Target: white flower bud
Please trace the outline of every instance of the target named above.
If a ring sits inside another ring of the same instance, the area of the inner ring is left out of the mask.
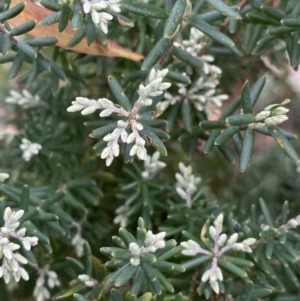
[[[296,219],[290,219],[287,223],[288,226],[292,228],[295,228],[299,225]]]
[[[220,235],[217,241],[217,244],[222,247],[225,243],[227,238],[227,235],[225,234],[221,234],[223,235]]]
[[[224,218],[223,214],[220,214],[216,219],[214,222],[214,225],[216,229],[219,233],[222,231],[223,220]]]
[[[238,235],[239,234],[236,233],[232,234],[229,238],[227,242],[227,246],[228,244],[229,246],[234,244],[237,240],[238,239]]]
[[[216,294],[219,294],[219,286],[217,281],[213,281],[209,283],[211,284],[210,285],[212,289],[213,289]]]
[[[207,282],[210,277],[211,273],[211,270],[207,270],[202,276],[201,281],[203,282]]]
[[[261,121],[270,116],[271,112],[269,111],[263,111],[259,113],[254,117],[255,122],[256,121]]]
[[[140,265],[140,258],[131,258],[130,261],[131,265],[136,266]]]
[[[209,229],[209,233],[210,237],[214,240],[216,240],[217,236],[217,232],[215,227],[214,226],[210,226]]]
[[[288,118],[288,117],[284,115],[277,115],[279,116],[274,116],[266,118],[264,121],[266,125],[271,126],[275,126],[282,123],[283,122],[289,119]]]

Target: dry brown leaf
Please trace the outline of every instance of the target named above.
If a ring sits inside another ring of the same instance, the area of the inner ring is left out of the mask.
[[[100,56],[115,57],[121,57],[135,61],[139,61],[144,57],[141,55],[133,52],[127,49],[122,48],[122,47],[113,41],[109,40],[106,40],[107,47],[105,49],[99,42],[95,41],[91,46],[88,46],[86,38],[84,38],[79,44],[71,48],[70,50],[81,53]],[[53,13],[53,12],[30,1],[12,0],[11,3],[11,7],[23,2],[27,3],[24,9],[18,16],[7,21],[11,26],[16,27],[30,20],[36,20],[38,24],[38,22],[42,19]],[[28,34],[34,37],[55,37],[59,40],[55,45],[64,49],[76,32],[72,29],[69,23],[66,29],[62,32],[58,32],[57,24],[42,26],[37,24],[34,29],[29,32]]]

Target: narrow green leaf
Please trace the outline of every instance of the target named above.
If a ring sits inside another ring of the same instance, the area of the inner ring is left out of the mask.
[[[233,164],[235,162],[235,158],[230,148],[225,144],[221,145],[218,145],[217,148],[223,156],[227,161]]]
[[[246,283],[243,290],[243,297],[244,297],[243,301],[249,301],[251,300],[251,296],[253,288],[253,283],[254,282],[250,281]]]
[[[220,133],[220,130],[214,129],[211,133],[208,139],[207,140],[203,150],[204,153],[206,154],[212,151],[214,147],[214,142],[216,138],[217,138]]]
[[[12,36],[16,36],[24,34],[30,31],[35,27],[36,23],[36,21],[35,20],[31,20],[27,22],[14,28],[10,31],[10,35]]]
[[[82,7],[82,5],[79,0],[79,2],[73,2],[73,11],[71,23],[72,24],[72,28],[73,30],[77,30],[82,27],[84,19],[84,13]]]
[[[229,256],[225,255],[227,256],[222,256],[220,259],[225,262],[228,261],[229,261],[229,262],[242,267],[252,267],[254,266],[253,262],[252,262],[248,260],[231,256]]]
[[[20,51],[18,51],[16,55],[14,53],[14,58],[15,57],[11,68],[8,75],[8,79],[12,79],[16,77],[19,71],[20,70],[25,59],[25,55]],[[13,56],[10,56],[9,54],[5,56],[6,62],[8,62],[7,60],[12,58]],[[1,59],[0,61],[1,63]]]
[[[28,186],[26,185],[24,185],[22,189],[21,196],[20,198],[21,204],[20,204],[22,209],[26,212],[28,210],[30,197],[30,191]]]
[[[190,103],[188,101],[184,101],[181,106],[181,110],[183,123],[187,131],[191,133],[192,131],[192,123],[191,108]]]
[[[270,133],[275,140],[276,140],[280,147],[288,157],[294,161],[298,162],[299,160],[298,154],[297,154],[295,150],[290,143],[286,137],[284,136],[279,128],[268,128]]]
[[[54,37],[43,37],[39,38],[35,38],[23,40],[29,45],[35,47],[40,47],[51,46],[55,45],[58,41],[58,39]]]
[[[247,80],[243,86],[241,94],[242,107],[244,115],[245,114],[252,114],[252,107],[251,103],[250,88],[249,83]]]
[[[241,132],[238,132],[234,134],[232,138],[233,143],[236,150],[239,155],[240,155],[242,148],[243,141],[242,136],[240,133]]]
[[[27,56],[32,59],[36,59],[37,57],[37,52],[30,46],[25,42],[21,40],[18,40],[16,44],[17,48],[21,51]]]
[[[96,129],[89,135],[92,138],[97,138],[102,137],[114,130],[117,126],[117,122],[113,122],[106,125]]]
[[[252,87],[250,91],[251,104],[252,108],[255,104],[264,86],[266,81],[266,77],[264,76],[262,77],[256,81],[256,82]]]
[[[142,121],[141,124],[143,124],[145,130],[145,131],[150,133],[152,132],[158,136],[159,138],[164,139],[169,139],[170,137],[166,132],[160,129],[145,125],[144,125]]]
[[[218,0],[204,0],[208,3],[213,6],[216,10],[220,12],[224,15],[231,18],[236,19],[241,19],[240,15],[234,10],[228,6],[223,2]]]
[[[83,262],[85,270],[85,274],[90,275],[91,275],[92,271],[92,252],[90,246],[86,240],[84,244]]]
[[[172,52],[178,59],[196,69],[200,69],[199,70],[203,69],[204,65],[202,61],[196,57],[181,49],[177,47],[174,47],[172,51]]]
[[[199,124],[202,129],[205,130],[218,129],[222,129],[226,128],[226,124],[225,121],[221,120],[215,121],[210,121],[207,120],[200,122],[200,124]]]
[[[283,224],[287,223],[288,217],[287,219],[288,213],[289,202],[287,201],[285,201],[282,207],[281,212],[281,220],[282,224]]]
[[[56,294],[52,297],[52,300],[58,300],[66,298],[73,295],[77,292],[78,292],[84,288],[85,288],[85,284],[81,282],[75,285],[65,289]]]
[[[158,270],[156,271],[157,277],[160,283],[168,292],[173,293],[174,293],[174,288],[170,281]]]
[[[249,128],[247,128],[243,139],[243,143],[241,152],[240,157],[240,168],[241,172],[244,172],[248,167],[250,163],[250,161],[253,145],[254,143],[255,131]]]
[[[242,278],[247,278],[247,274],[246,271],[238,267],[234,264],[228,261],[220,261],[218,262],[221,267],[238,276]]]
[[[171,40],[166,38],[162,37],[154,46],[144,60],[141,67],[142,70],[147,70],[153,67],[159,60],[163,55],[167,49],[168,49],[171,44]]]
[[[69,20],[70,17],[72,12],[72,8],[70,7],[68,3],[64,3],[60,14],[58,28],[59,32],[61,32],[65,29],[68,24]]]
[[[282,25],[293,28],[298,28],[296,29],[300,28],[300,20],[298,19],[294,19],[288,18],[286,19],[282,19],[280,22]]]
[[[170,10],[169,16],[165,23],[164,32],[163,34],[165,38],[172,38],[176,33],[180,25],[181,20],[185,12],[187,1],[185,0],[177,0],[173,6],[171,12]]]
[[[2,23],[7,20],[12,18],[20,14],[23,10],[25,8],[26,2],[22,2],[11,8],[1,13],[0,14],[0,23]]]
[[[126,245],[129,246],[130,243],[133,242],[137,242],[134,236],[126,229],[121,227],[120,229],[119,227],[119,232],[118,230],[119,235]]]
[[[273,227],[273,218],[272,220],[271,215],[267,206],[265,202],[262,198],[259,198],[259,203],[264,216],[268,225],[272,227]]]
[[[129,100],[127,96],[125,94],[121,86],[117,80],[112,76],[109,76],[108,79],[108,83],[111,90],[116,100],[121,107],[128,111],[129,111],[132,109],[132,105]]]
[[[214,144],[217,145],[221,145],[223,144],[235,134],[240,130],[240,127],[238,126],[230,126],[221,133],[215,140]]]
[[[137,270],[137,267],[130,264],[130,265],[126,267],[127,268],[121,271],[123,272],[120,273],[115,281],[115,286],[121,286],[125,284],[127,282],[133,277]]]
[[[186,85],[190,84],[191,82],[189,77],[180,73],[169,70],[165,78],[175,82],[180,83]]]
[[[250,113],[251,114],[236,115],[230,116],[226,118],[225,122],[232,126],[240,126],[247,125],[253,122],[254,122],[254,116]]]
[[[130,290],[130,291],[135,297],[140,291],[142,286],[145,279],[145,276],[143,271],[141,267],[142,266],[138,266],[133,280],[132,283]]]
[[[58,12],[52,14],[39,21],[38,25],[50,25],[58,22],[60,18],[61,12],[62,11],[58,11]]]
[[[133,4],[122,2],[121,7],[130,12],[144,17],[159,19],[167,19],[168,17],[168,11],[164,9],[162,9],[156,6],[148,4],[139,4],[137,3]]]
[[[62,4],[56,3],[58,2],[54,2],[51,0],[41,0],[40,2],[44,7],[50,9],[48,10],[56,11],[60,11],[62,8]]]
[[[73,296],[75,301],[89,301],[89,299],[88,299],[82,295],[80,294],[75,293]]]
[[[219,31],[214,28],[202,19],[201,16],[197,15],[190,17],[190,21],[193,26],[197,28],[201,31],[206,35],[222,45],[229,47],[233,47],[234,46],[234,42],[228,37]]]
[[[260,288],[262,289],[253,289],[252,291],[251,298],[250,300],[252,301],[269,296],[272,292],[272,290],[270,289],[266,289]]]
[[[124,249],[116,248],[115,249],[111,254],[111,256],[121,260],[122,259],[129,259],[130,257],[130,253],[128,249]]]
[[[54,195],[47,198],[46,200],[42,202],[41,206],[43,209],[47,208],[56,202],[57,202],[62,199],[64,198],[65,194],[65,192],[63,191],[61,191],[59,192]]]
[[[279,26],[280,24],[279,22],[272,18],[270,18],[264,15],[258,13],[252,12],[246,14],[247,18],[254,24],[260,24],[268,26],[270,25],[273,26]]]
[[[260,8],[261,10],[265,15],[278,21],[285,18],[285,14],[280,10],[274,7],[273,7],[266,5],[261,5]]]
[[[167,156],[167,150],[164,144],[160,138],[153,132],[149,132],[149,135],[148,133],[147,137],[154,148],[158,151],[164,156]]]
[[[2,57],[1,55],[1,59],[3,59],[3,56],[5,56],[5,54],[11,49],[11,45],[10,36],[9,38],[8,34],[4,33],[0,33],[0,51],[3,55]],[[1,64],[1,60],[0,62]]]
[[[266,245],[266,249],[265,254],[268,259],[271,259],[273,254],[274,243],[274,239],[271,237],[267,240]]]

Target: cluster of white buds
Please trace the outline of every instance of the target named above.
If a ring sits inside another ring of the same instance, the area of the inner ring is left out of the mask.
[[[134,143],[130,151],[130,157],[135,155],[142,160],[147,160],[147,152],[145,146],[146,142],[145,139],[140,136],[139,131],[143,130],[143,125],[137,121],[140,119],[139,112],[142,106],[148,106],[152,104],[152,99],[148,97],[153,97],[161,95],[163,91],[169,88],[171,84],[166,82],[162,82],[164,78],[168,73],[168,69],[159,70],[151,69],[149,76],[149,83],[146,85],[140,84],[138,91],[139,97],[134,104],[131,111],[127,111],[121,107],[116,105],[111,101],[105,98],[98,99],[97,101],[82,97],[76,97],[76,101],[72,101],[72,105],[66,110],[69,112],[81,111],[81,115],[87,115],[93,113],[98,109],[102,110],[99,116],[102,117],[107,117],[114,113],[128,120],[118,120],[117,125],[113,132],[106,135],[103,140],[108,142],[107,147],[102,150],[101,157],[102,159],[106,159],[106,165],[109,166],[115,157],[119,156],[120,150],[119,144],[120,140],[124,143]],[[129,127],[131,128],[131,131],[128,135]]]
[[[40,274],[37,280],[34,288],[33,295],[36,299],[36,301],[45,301],[50,299],[51,297],[50,293],[47,287],[45,286],[46,278],[47,276],[47,285],[49,288],[53,288],[56,286],[60,286],[60,282],[58,279],[57,273],[48,269],[49,268],[43,268],[45,269],[38,270],[39,274]]]
[[[117,13],[121,12],[120,5],[120,1],[122,0],[91,0],[93,1],[86,0],[82,0],[83,5],[83,9],[86,14],[90,14],[95,25],[100,28],[103,33],[107,34],[108,30],[108,24],[107,26],[108,21],[112,20],[113,16],[107,12],[103,12],[102,10],[107,9],[113,12]]]
[[[22,156],[25,161],[30,161],[31,158],[35,155],[37,155],[42,148],[42,146],[41,145],[37,143],[33,143],[29,140],[25,138],[22,138],[22,143],[20,144],[20,148],[23,152],[23,154]]]
[[[222,70],[217,66],[210,64],[210,63],[214,61],[214,57],[211,55],[206,55],[202,54],[201,56],[200,52],[206,47],[206,40],[205,42],[206,37],[201,31],[193,27],[192,27],[190,31],[190,36],[189,40],[176,41],[174,42],[174,46],[180,48],[184,50],[190,54],[195,57],[197,57],[202,61],[204,65],[203,71],[206,75],[211,74],[213,77],[218,76],[222,74]]]
[[[195,177],[192,173],[192,167],[190,166],[186,166],[181,162],[180,161],[179,166],[180,173],[176,173],[175,176],[177,180],[176,187],[176,191],[183,200],[185,200],[187,207],[191,207],[192,203],[192,197],[193,193],[197,190],[197,185],[201,182],[201,178],[199,177]]]
[[[10,91],[10,96],[6,97],[5,100],[7,103],[16,104],[21,106],[26,109],[29,108],[37,106],[40,104],[40,99],[38,95],[33,96],[28,90],[24,89],[20,92],[13,90]]]
[[[264,110],[257,114],[254,118],[255,122],[252,123],[248,125],[248,127],[253,128],[260,128],[265,126],[270,127],[276,126],[282,123],[287,120],[289,119],[286,115],[286,113],[290,110],[286,108],[283,106],[287,104],[291,101],[288,98],[281,103],[279,104],[275,104],[267,106]]]
[[[160,153],[158,152],[153,152],[155,153],[151,156],[148,155],[147,158],[144,163],[144,170],[142,173],[142,175],[143,179],[147,179],[150,175],[166,166],[166,163],[159,161],[160,155]]]
[[[184,255],[193,256],[200,254],[207,255],[212,257],[212,261],[211,268],[204,273],[201,278],[202,282],[206,282],[209,280],[210,285],[216,294],[220,293],[219,292],[219,286],[218,281],[223,281],[223,275],[221,270],[218,266],[218,260],[220,256],[231,249],[239,251],[247,252],[251,253],[252,251],[251,247],[257,240],[253,238],[246,239],[239,243],[237,243],[238,237],[237,233],[232,234],[228,239],[226,234],[222,234],[223,226],[223,214],[220,214],[209,228],[209,235],[213,244],[212,250],[208,250],[204,249],[196,242],[192,240],[188,240],[187,242],[182,242],[181,244],[185,249],[181,251]]]
[[[126,227],[128,223],[128,217],[127,213],[129,209],[128,205],[121,205],[123,206],[119,206],[115,211],[116,214],[114,219],[113,222],[115,224],[120,224],[121,227]]]
[[[300,215],[298,215],[298,216],[287,221],[287,223],[280,226],[279,228],[271,227],[269,225],[263,224],[260,226],[263,231],[272,230],[276,233],[274,234],[279,234],[281,232],[280,229],[284,229],[285,233],[286,232],[291,229],[293,229],[299,226],[300,224]]]
[[[85,285],[89,287],[93,287],[94,286],[98,283],[97,280],[94,279],[88,275],[84,274],[82,274],[78,276],[78,279],[83,282],[84,282]]]
[[[20,224],[19,219],[24,215],[24,210],[12,211],[10,207],[7,207],[4,212],[4,226],[0,230],[0,259],[2,259],[2,265],[0,268],[0,278],[3,277],[5,282],[8,284],[13,276],[16,283],[22,278],[27,281],[29,278],[28,274],[24,268],[19,265],[22,264],[27,264],[28,260],[20,254],[14,251],[18,250],[21,246],[19,244],[11,242],[10,239],[16,239],[20,241],[23,246],[25,250],[29,250],[38,243],[38,238],[34,236],[30,237],[25,235],[27,229],[23,228],[16,230]]]
[[[157,110],[163,112],[169,105],[173,105],[178,102],[187,102],[193,104],[196,109],[201,112],[205,112],[208,117],[209,117],[220,112],[218,109],[222,106],[224,101],[228,99],[228,95],[224,94],[217,94],[217,86],[220,82],[218,80],[211,77],[205,79],[204,77],[200,77],[192,87],[189,90],[186,85],[178,84],[178,95],[174,96],[166,92],[164,96],[166,100],[158,103],[156,107]]]
[[[5,173],[0,173],[0,183],[2,183],[7,179],[9,178],[9,174]]]
[[[75,248],[75,250],[77,257],[81,257],[83,255],[84,249],[85,239],[82,238],[82,228],[80,223],[74,222],[72,225],[76,228],[76,232],[71,241],[71,243]]]
[[[140,265],[140,257],[141,253],[154,253],[159,249],[161,249],[165,247],[165,242],[164,237],[165,239],[166,232],[161,232],[157,234],[153,234],[151,230],[149,230],[146,235],[146,238],[144,242],[144,246],[139,247],[137,243],[133,242],[132,241],[129,245],[129,250],[131,253],[131,257],[130,261],[131,265],[136,266]]]

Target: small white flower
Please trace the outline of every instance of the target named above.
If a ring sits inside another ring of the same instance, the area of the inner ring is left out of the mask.
[[[89,287],[92,287],[96,285],[97,283],[97,281],[89,276],[90,275],[82,274],[78,276],[78,279],[83,282],[84,282],[85,285]]]
[[[0,173],[0,183],[4,182],[5,180],[9,178],[9,174],[5,173]]]
[[[182,254],[189,256],[193,256],[196,255],[201,248],[199,244],[192,240],[188,240],[187,242],[181,242],[181,246],[185,248],[186,249],[182,250]]]
[[[30,161],[31,158],[35,155],[37,155],[42,148],[42,146],[41,145],[37,143],[33,143],[29,140],[25,138],[22,138],[22,143],[20,144],[20,148],[23,152],[23,159],[26,161]]]
[[[37,106],[40,104],[40,99],[38,95],[33,96],[28,90],[25,89],[20,92],[13,90],[10,91],[10,96],[5,99],[6,102],[19,105],[25,108],[25,109]]]

